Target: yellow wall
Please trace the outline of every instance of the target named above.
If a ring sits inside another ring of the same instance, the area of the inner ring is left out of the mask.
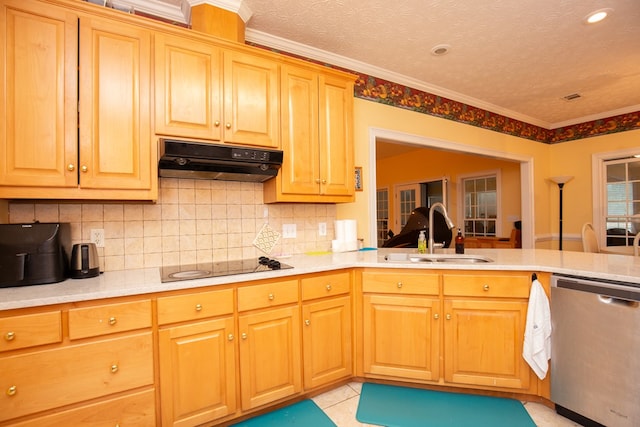
[[[591,219],[591,153],[611,151],[640,145],[640,131],[625,132],[552,145],[527,140],[455,122],[360,99],[354,99],[354,128],[355,160],[356,166],[362,166],[365,185],[362,192],[356,192],[356,202],[337,206],[337,218],[356,218],[358,222],[358,236],[365,238],[365,245],[376,245],[369,241],[370,231],[375,225],[375,212],[370,212],[369,197],[375,198],[375,188],[370,188],[366,179],[370,169],[370,128],[383,129],[453,142],[467,146],[530,157],[533,163],[534,213],[534,234],[537,248],[557,247],[557,242],[548,242],[549,236],[558,233],[558,192],[557,185],[549,181],[549,177],[559,175],[575,175],[575,179],[564,187],[564,224],[563,231],[565,238],[564,248],[570,250],[580,250],[579,234],[583,222]]]
[[[463,216],[458,198],[461,190],[459,176],[474,173],[500,170],[500,178],[501,192],[504,196],[501,205],[502,231],[500,235],[508,237],[514,223],[507,218],[515,216],[519,220],[521,213],[520,192],[520,164],[512,161],[504,161],[476,155],[471,155],[431,149],[419,148],[399,155],[378,160],[376,168],[376,188],[388,187],[391,196],[394,192],[394,185],[435,180],[445,177],[449,179],[447,208],[450,215],[457,227],[462,228]],[[401,231],[395,215],[394,200],[390,204],[390,229],[397,233]]]

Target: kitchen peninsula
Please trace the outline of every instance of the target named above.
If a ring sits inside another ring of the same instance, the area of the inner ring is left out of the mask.
[[[142,425],[192,425],[225,423],[287,401],[315,394],[354,378],[414,383],[429,387],[462,388],[549,402],[549,379],[539,380],[521,358],[523,331],[532,273],[536,273],[548,292],[550,275],[554,273],[640,284],[640,260],[626,256],[545,250],[471,249],[466,253],[492,259],[488,263],[417,263],[409,261],[388,261],[413,250],[384,249],[323,255],[294,255],[284,261],[295,268],[240,275],[162,283],[158,268],[106,272],[99,277],[47,285],[0,289],[0,329],[4,338],[0,345],[0,367],[11,374],[2,377],[6,409],[0,419],[0,425],[76,422],[93,413],[98,418]],[[480,338],[493,357],[485,361],[460,357],[471,352],[466,343],[454,338],[459,332]],[[405,350],[383,351],[391,336],[410,343],[410,353],[424,355],[403,367]],[[390,330],[378,321],[393,321],[408,316],[412,324],[404,330]],[[472,375],[455,369],[459,362],[474,363]],[[60,393],[71,377],[76,384],[74,393]],[[492,332],[491,337],[477,333],[486,325]],[[53,360],[63,371],[45,369]],[[271,364],[267,370],[257,361],[269,359]],[[177,396],[199,396],[184,402]],[[472,312],[474,321],[463,320]]]

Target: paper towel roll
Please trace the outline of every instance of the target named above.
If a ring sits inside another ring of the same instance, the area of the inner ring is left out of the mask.
[[[335,240],[340,241],[344,241],[345,239],[345,224],[344,220],[337,220],[334,222],[335,234]]]
[[[354,219],[347,219],[349,220],[344,220],[345,225],[344,226],[344,240],[348,242],[358,241],[357,240],[357,221]]]

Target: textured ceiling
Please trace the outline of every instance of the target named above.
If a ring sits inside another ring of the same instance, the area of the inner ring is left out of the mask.
[[[552,128],[640,110],[640,0],[395,0],[206,0],[143,0],[147,3],[159,2],[176,5],[225,2],[240,5],[251,12],[247,24],[247,40],[332,63],[469,104],[547,128]],[[599,24],[587,25],[582,20],[590,12],[602,8],[614,9],[609,18]],[[450,53],[443,56],[432,56],[431,48],[440,44],[451,45]],[[567,102],[562,97],[579,92],[581,98]]]

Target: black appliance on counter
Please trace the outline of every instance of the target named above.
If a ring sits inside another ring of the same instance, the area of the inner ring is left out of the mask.
[[[69,260],[71,245],[71,238],[70,223],[33,223],[31,224],[0,224],[0,287],[7,287],[46,284],[60,282],[68,277]]]
[[[413,210],[401,232],[391,237],[383,243],[382,248],[404,247],[409,248],[417,248],[417,244],[420,230],[424,230],[428,237],[429,223],[429,207],[418,207]],[[434,210],[434,243],[444,243],[444,248],[448,248],[452,240],[452,232],[447,225],[444,216],[439,211]]]
[[[263,256],[257,259],[234,260],[188,265],[167,266],[161,267],[161,282],[168,282],[233,275],[240,274],[256,273],[265,271],[285,269],[290,269],[294,267],[276,260]]]

